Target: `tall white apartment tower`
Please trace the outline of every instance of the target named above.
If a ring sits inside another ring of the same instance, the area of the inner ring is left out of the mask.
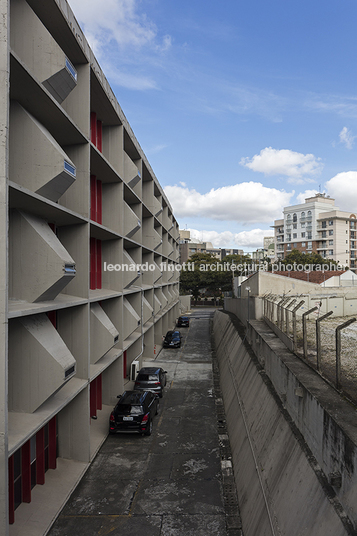
[[[277,260],[281,260],[290,252],[295,249],[303,253],[318,252],[322,257],[334,260],[353,269],[356,269],[356,214],[349,212],[341,211],[335,205],[335,200],[318,192],[314,197],[306,198],[305,203],[284,208],[283,218],[275,221],[273,226],[275,231],[275,247]]]
[[[44,521],[52,518],[42,497],[51,496],[54,485],[66,494],[80,477],[106,436],[110,411],[120,393],[132,386],[133,374],[144,360],[152,359],[162,343],[162,335],[173,325],[178,314],[178,272],[172,268],[178,261],[179,228],[169,202],[119,105],[66,0],[1,0],[0,70],[1,81],[0,108],[0,402],[0,535],[26,534],[32,504]]]

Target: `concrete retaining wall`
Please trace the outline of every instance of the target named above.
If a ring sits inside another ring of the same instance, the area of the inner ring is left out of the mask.
[[[239,318],[240,321],[246,326],[248,317],[252,320],[253,319],[263,319],[263,299],[259,297],[255,297],[251,296],[249,299],[249,312],[248,309],[248,297],[240,298],[225,298],[224,303],[224,309],[232,313]]]
[[[251,322],[249,336],[259,361],[248,346],[243,342],[227,314],[216,312],[214,319],[214,336],[220,369],[222,390],[232,451],[244,536],[337,536],[356,534],[352,524],[357,522],[356,508],[357,502],[355,422],[356,411],[340,399],[339,395],[310,369],[288,351],[263,322]],[[329,475],[340,472],[342,480],[341,488],[333,488],[329,482]]]

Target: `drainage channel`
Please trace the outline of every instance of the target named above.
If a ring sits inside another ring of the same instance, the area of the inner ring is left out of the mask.
[[[226,423],[226,419],[220,384],[220,377],[218,363],[215,354],[214,348],[212,343],[212,359],[213,381],[213,394],[215,398],[218,429],[222,477],[224,505],[226,516],[226,522],[227,536],[243,536],[242,526],[237,494],[236,486],[234,478],[232,462],[232,455]]]

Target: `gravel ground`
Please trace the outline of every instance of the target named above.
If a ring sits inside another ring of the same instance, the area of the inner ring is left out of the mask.
[[[341,331],[341,381],[342,389],[351,400],[357,404],[357,321]],[[354,316],[347,316],[345,317],[330,317],[320,323],[321,331],[321,362],[320,366],[322,375],[335,385],[336,381],[336,338],[335,331],[338,326],[350,319],[355,318]],[[307,362],[316,369],[316,317],[312,314],[310,319],[307,322],[308,350]],[[297,354],[303,358],[302,320],[298,320],[297,326],[298,344]]]

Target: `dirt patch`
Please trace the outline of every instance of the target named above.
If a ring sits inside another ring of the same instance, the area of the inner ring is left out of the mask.
[[[357,404],[357,321],[341,331],[341,383],[342,389],[351,400]],[[348,316],[344,317],[336,317],[328,318],[320,323],[321,333],[321,354],[320,373],[334,385],[336,384],[336,328],[348,320],[357,317],[353,316]],[[311,316],[307,322],[307,343],[308,349],[307,361],[312,367],[316,368],[316,317]],[[297,333],[298,341],[297,354],[303,358],[302,320],[297,321]]]

